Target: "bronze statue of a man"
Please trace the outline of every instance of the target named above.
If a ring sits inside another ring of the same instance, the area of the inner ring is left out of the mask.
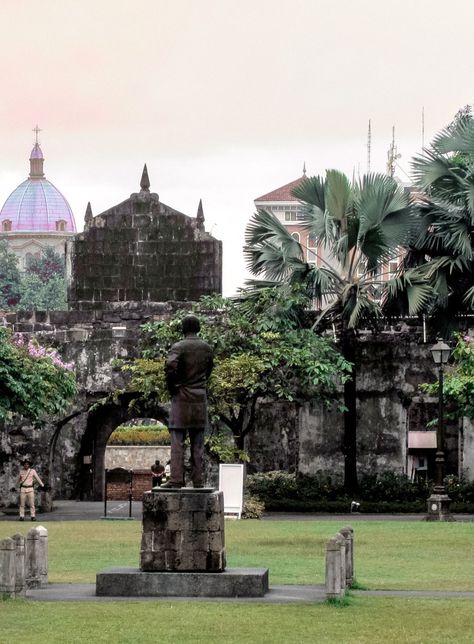
[[[160,487],[184,487],[184,444],[187,433],[189,435],[191,447],[191,478],[195,488],[204,487],[204,431],[208,423],[207,400],[207,382],[213,367],[213,352],[210,346],[196,335],[201,328],[198,318],[193,315],[187,315],[182,322],[182,330],[185,337],[171,347],[166,363],[166,379],[171,398],[171,409],[169,421],[169,428],[171,436],[171,449],[170,480]]]

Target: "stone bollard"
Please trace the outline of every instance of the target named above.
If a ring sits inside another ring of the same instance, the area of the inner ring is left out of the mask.
[[[39,560],[38,569],[40,580],[40,586],[43,587],[47,586],[48,582],[48,531],[45,527],[40,525],[36,528],[39,534]]]
[[[16,572],[15,579],[15,596],[24,596],[26,592],[25,565],[25,537],[20,534],[15,534],[12,538],[15,545],[15,568]]]
[[[337,535],[328,541],[326,548],[326,576],[325,580],[326,594],[326,598],[338,599],[344,596],[345,588],[345,579],[342,583],[342,570],[343,572],[342,560],[343,548],[340,546],[344,546],[344,559],[345,557],[345,549],[343,535]],[[344,576],[345,574],[345,564],[344,566]]]
[[[341,550],[341,557],[340,561],[341,571],[341,592],[343,596],[345,594],[346,584],[346,541],[344,536],[339,533],[335,534],[335,538],[338,542]]]
[[[40,570],[42,569],[41,560],[41,552],[42,548],[40,543],[41,539],[39,528],[33,528],[27,533],[26,542],[25,571],[26,584],[27,588],[39,588],[41,585],[41,575]]]
[[[1,540],[0,541],[0,595],[4,595],[12,597],[15,597],[16,555],[15,542],[10,538],[6,538]]]
[[[354,553],[353,549],[354,545],[354,531],[350,526],[346,526],[340,530],[340,534],[345,538],[346,544],[346,552],[345,556],[346,564],[346,586],[351,587],[353,582],[354,576]]]

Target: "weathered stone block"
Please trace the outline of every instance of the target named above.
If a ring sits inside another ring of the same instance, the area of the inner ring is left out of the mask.
[[[141,569],[147,571],[223,571],[225,566],[223,496],[221,492],[202,490],[184,489],[173,491],[159,489],[144,493],[143,504],[143,531],[141,544],[140,565]]]
[[[121,596],[125,597],[142,596],[193,597],[263,597],[269,588],[268,569],[230,569],[222,573],[204,572],[145,572],[130,568],[110,568],[98,574],[96,580],[96,595],[101,596]]]

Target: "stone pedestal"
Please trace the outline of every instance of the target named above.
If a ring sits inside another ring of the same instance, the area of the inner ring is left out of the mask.
[[[143,501],[143,527],[140,556],[140,569],[144,572],[221,572],[225,570],[224,513],[223,494],[211,489],[170,489],[156,488],[144,494]]]
[[[428,499],[427,503],[428,505],[428,513],[426,517],[426,521],[455,521],[454,517],[450,514],[450,504],[451,500],[447,494],[439,494],[433,493]]]
[[[162,597],[262,597],[268,592],[269,586],[268,569],[229,569],[221,573],[205,572],[145,572],[131,568],[109,568],[96,575],[96,596],[131,597],[149,596]]]
[[[268,569],[225,569],[224,518],[223,493],[212,489],[158,488],[144,494],[143,501],[143,527],[140,557],[140,570],[131,568],[110,568],[96,575],[96,595],[109,596],[135,597],[139,596],[174,597],[263,597],[269,588]]]

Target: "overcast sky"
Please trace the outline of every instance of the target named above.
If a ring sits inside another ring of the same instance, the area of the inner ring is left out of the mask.
[[[152,188],[164,203],[193,216],[202,197],[207,229],[224,242],[224,292],[230,295],[244,278],[242,247],[245,224],[254,211],[253,199],[300,176],[304,160],[310,175],[335,166],[349,173],[366,171],[368,119],[372,122],[372,170],[384,171],[393,124],[396,128],[400,178],[406,181],[412,155],[422,148],[422,106],[425,110],[425,142],[450,121],[460,107],[473,102],[474,4],[471,0],[329,0],[0,0],[0,69],[3,89],[0,100],[0,203],[28,175],[28,156],[35,138],[32,129],[38,122],[46,175],[68,198],[80,230],[87,201],[91,201],[95,215],[137,191],[143,163],[147,163]]]

